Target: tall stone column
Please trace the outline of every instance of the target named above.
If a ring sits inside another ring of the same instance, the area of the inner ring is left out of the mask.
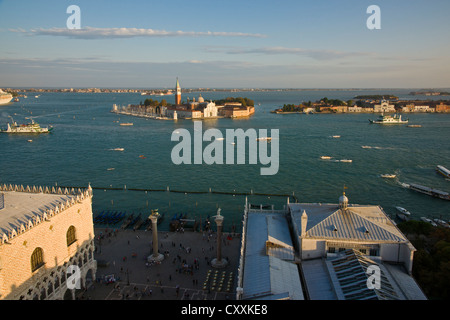
[[[157,220],[159,216],[158,212],[152,210],[152,214],[148,217],[151,221],[152,225],[153,241],[153,254],[146,259],[150,262],[155,261],[161,261],[164,259],[164,255],[159,253],[158,250],[158,239],[157,224]]]
[[[212,267],[218,268],[222,268],[228,265],[228,261],[226,259],[222,259],[222,254],[221,250],[222,242],[222,230],[224,217],[220,214],[221,209],[219,208],[215,217],[215,221],[217,226],[217,258],[213,259],[211,262]]]

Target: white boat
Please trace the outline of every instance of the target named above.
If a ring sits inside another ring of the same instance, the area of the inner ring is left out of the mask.
[[[5,92],[0,89],[0,105],[6,104],[10,102],[13,98],[13,97],[10,93],[6,92]]]
[[[409,120],[408,119],[404,120],[403,121],[401,115],[395,114],[394,116],[386,115],[382,115],[384,114],[380,115],[378,119],[374,120],[369,119],[369,122],[373,124],[401,124],[408,123]]]
[[[397,176],[394,174],[381,174],[380,176],[383,178],[394,178]]]
[[[425,222],[429,223],[434,226],[436,227],[438,225],[435,223],[430,219],[425,217],[421,217],[420,219]]]
[[[343,159],[338,161],[343,162],[351,163],[353,161],[350,159]]]
[[[449,178],[450,178],[450,170],[444,167],[445,166],[438,165],[437,164],[436,171],[444,176],[444,177]]]
[[[324,160],[329,160],[333,157],[327,156],[321,156],[320,158]]]
[[[133,126],[133,123],[120,123],[120,126]]]
[[[114,151],[124,151],[124,148],[113,148],[115,149],[111,149]]]
[[[437,219],[433,219],[433,221],[437,224],[438,224],[444,227],[450,227],[448,223],[443,220],[439,219],[435,218]]]
[[[402,207],[396,206],[395,208],[403,214],[409,216],[411,215],[409,211]]]
[[[398,214],[397,212],[397,217],[401,219],[402,220],[407,220],[411,217],[409,216],[411,215],[409,211],[402,207],[397,206],[396,208],[399,212]]]
[[[342,136],[338,135],[333,135],[332,138],[339,138]]]

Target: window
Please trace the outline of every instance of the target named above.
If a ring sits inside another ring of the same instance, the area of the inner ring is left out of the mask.
[[[42,249],[38,247],[33,252],[31,258],[31,266],[32,272],[36,271],[38,269],[43,265],[44,265],[43,255],[43,251]]]
[[[75,228],[74,226],[70,226],[66,234],[67,242],[67,246],[69,246],[76,241],[76,237]]]

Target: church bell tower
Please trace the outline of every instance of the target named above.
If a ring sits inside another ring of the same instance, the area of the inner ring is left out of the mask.
[[[175,104],[177,106],[181,105],[181,89],[179,83],[178,78],[177,76],[176,87]]]

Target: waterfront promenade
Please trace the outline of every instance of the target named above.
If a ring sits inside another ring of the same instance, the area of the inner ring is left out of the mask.
[[[240,247],[240,235],[224,233],[222,239],[222,257],[227,259],[229,263],[226,267],[219,269],[212,268],[209,262],[217,256],[217,241],[215,233],[186,231],[182,232],[171,232],[159,231],[159,252],[166,256],[160,264],[149,264],[147,258],[152,252],[152,231],[107,229],[95,229],[96,241],[96,252],[94,256],[98,263],[97,278],[89,288],[77,294],[77,299],[103,300],[235,300],[237,271]],[[219,292],[219,283],[222,278],[223,286]],[[107,283],[110,278],[115,278],[115,282]],[[216,276],[216,287],[211,285]]]

